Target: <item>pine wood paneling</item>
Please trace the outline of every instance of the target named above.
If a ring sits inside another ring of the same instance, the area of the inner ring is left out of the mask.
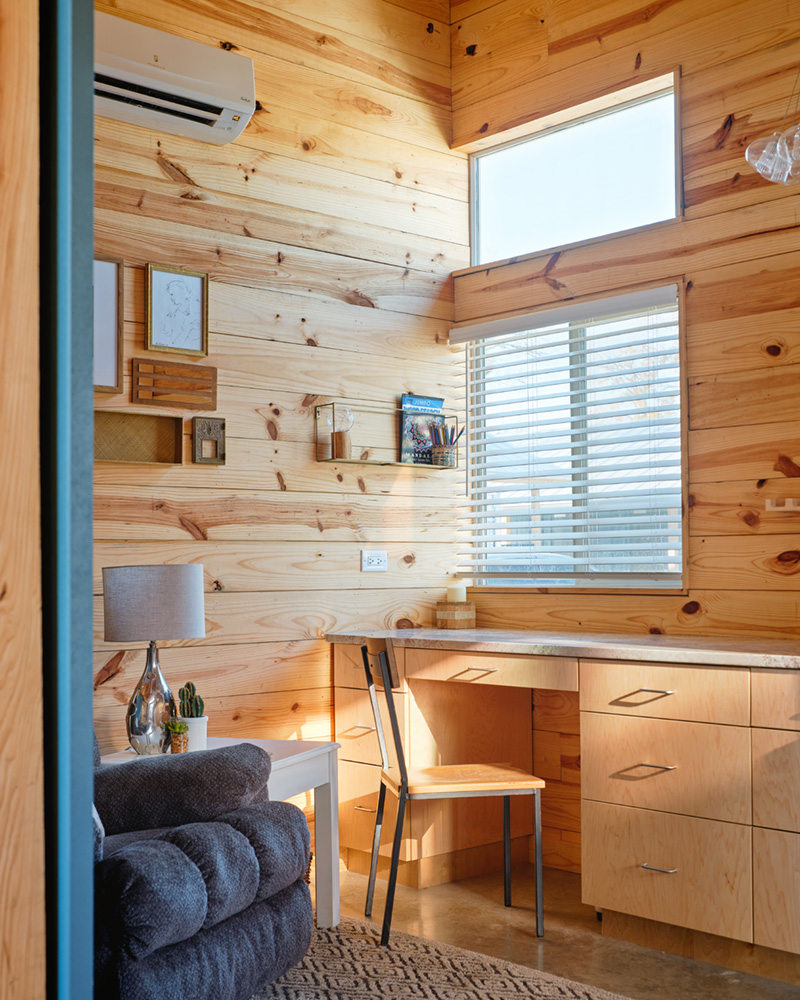
[[[789,194],[782,200],[726,212],[708,219],[673,220],[513,260],[503,265],[472,270],[455,276],[457,322],[467,322],[494,315],[544,307],[572,297],[598,295],[631,285],[665,281],[684,273],[693,282],[695,270],[711,269],[787,253],[796,247],[796,234],[792,223],[794,195]],[[686,296],[689,322],[695,321],[691,288]]]
[[[296,247],[288,248],[267,240],[254,240],[244,234],[235,235],[157,219],[133,219],[125,213],[100,208],[96,214],[96,246],[103,254],[124,257],[127,262],[143,265],[149,261],[168,265],[173,261],[184,261],[187,269],[208,272],[212,281],[222,280],[235,284],[281,288],[299,295],[311,294],[366,307],[418,314],[435,318],[449,318],[452,310],[452,288],[449,279],[396,267]],[[432,231],[436,225],[432,218],[429,223]]]
[[[143,664],[142,646],[121,649],[103,642],[100,568],[104,565],[199,562],[205,569],[207,639],[162,649],[165,676],[177,685],[192,677],[206,700],[210,733],[330,740],[333,731],[331,657],[322,635],[335,628],[427,625],[455,564],[453,506],[461,487],[460,474],[367,464],[325,464],[315,461],[315,406],[331,399],[393,408],[404,391],[443,396],[450,408],[461,402],[460,353],[446,343],[453,313],[451,272],[467,261],[467,159],[450,149],[449,10],[442,0],[355,0],[347,5],[325,0],[99,0],[102,10],[216,46],[223,45],[253,58],[259,109],[239,141],[220,147],[97,118],[96,248],[126,260],[125,392],[96,400],[99,408],[130,411],[130,357],[144,355],[144,264],[155,263],[209,273],[209,364],[218,370],[217,416],[226,418],[227,463],[219,468],[192,464],[190,424],[184,421],[184,466],[170,469],[98,462],[95,479],[95,711],[104,744],[124,742],[124,707]],[[358,453],[394,462],[397,452],[395,416],[371,419]],[[386,548],[390,567],[385,574],[360,574],[360,549]]]
[[[367,543],[405,542],[411,544],[424,539],[455,541],[452,516],[436,498],[392,496],[391,507],[364,495],[317,494],[310,503],[306,496],[286,492],[232,491],[205,486],[194,488],[168,488],[158,485],[131,486],[97,485],[95,492],[95,529],[100,538],[117,541],[182,540],[283,540],[289,537],[302,541],[322,540]]]
[[[378,497],[398,494],[412,497],[421,487],[428,496],[453,497],[459,481],[458,472],[441,469],[432,471],[350,463],[316,463],[312,443],[268,443],[240,440],[234,449],[229,434],[226,465],[213,467],[193,464],[191,440],[188,434],[184,439],[184,464],[166,467],[153,465],[153,479],[167,488],[217,485],[222,490],[253,489],[309,494],[308,503],[319,493],[368,494]],[[142,481],[141,466],[102,462],[97,464],[96,483],[103,485],[132,485]]]
[[[800,523],[800,510],[793,510],[785,507],[774,510],[766,510],[766,500],[771,499],[782,501],[798,496],[798,487],[793,478],[784,478],[774,472],[772,478],[749,481],[690,484],[689,500],[690,524],[690,534],[696,535],[783,534],[796,529]]]
[[[334,203],[328,192],[336,176],[343,183],[353,183],[352,176],[363,177],[368,193],[374,181],[466,202],[467,184],[462,158],[446,149],[422,151],[395,137],[362,132],[354,144],[352,128],[333,120],[323,120],[301,110],[284,111],[279,107],[272,107],[267,121],[253,121],[248,129],[256,130],[236,142],[241,158],[231,161],[224,152],[189,154],[183,140],[173,136],[144,135],[139,154],[125,126],[108,119],[96,119],[97,134],[103,141],[119,145],[120,155],[117,160],[109,149],[98,150],[98,166],[155,177],[165,177],[190,188],[200,185],[250,197],[254,185],[260,189],[263,200],[280,204],[288,197],[299,201],[299,194],[291,183],[290,166],[297,172],[297,178],[310,186],[313,178],[318,178],[321,190],[310,190],[310,209],[318,211]],[[189,175],[181,164],[185,156],[190,156],[193,174]],[[274,189],[266,183],[274,164],[276,177]]]
[[[206,592],[245,593],[334,589],[343,578],[352,579],[351,588],[358,590],[434,587],[456,571],[456,556],[452,544],[423,544],[417,547],[401,543],[387,544],[388,566],[386,574],[364,574],[360,572],[360,552],[351,545],[340,543],[227,541],[223,542],[183,542],[139,542],[133,554],[129,543],[98,542],[95,551],[95,592],[102,592],[101,567],[118,565],[149,564],[199,562],[203,565]]]
[[[689,381],[689,398],[690,428],[743,426],[762,422],[767,415],[772,422],[796,419],[798,412],[797,389],[800,365],[785,365],[779,369],[736,372],[713,376],[703,376]]]
[[[0,695],[4,708],[0,725],[0,807],[5,818],[0,856],[0,992],[5,1000],[42,1000],[45,996],[44,812],[40,550],[39,449],[38,247],[39,243],[39,130],[30,124],[38,120],[38,5],[0,0],[0,93],[5,95],[0,112],[0,255],[0,418],[4,440],[0,453],[0,533]]]
[[[210,304],[210,328],[219,333],[309,347],[363,352],[368,355],[389,356],[399,360],[429,361],[432,348],[443,360],[446,352],[457,362],[458,350],[447,345],[449,326],[447,321],[396,313],[388,317],[382,312],[356,303],[323,301],[274,289],[252,288],[238,284],[217,283],[214,287],[214,295]],[[144,348],[144,267],[125,268],[126,353]]]
[[[666,13],[671,25],[665,30],[659,30],[660,19],[636,2],[623,5],[606,2],[590,7],[574,5],[574,20],[562,22],[561,3],[550,16],[546,75],[521,74],[513,79],[499,72],[500,81],[493,93],[475,98],[468,90],[454,90],[453,145],[460,149],[539,117],[633,83],[643,77],[653,77],[681,66],[684,76],[795,39],[796,23],[788,16],[783,0],[766,0],[756,7],[746,2],[733,3],[728,0],[683,0],[657,9],[656,14]]]
[[[275,31],[273,19],[278,13],[292,24],[296,22],[314,24],[318,44],[328,44],[328,34],[323,35],[325,42],[320,42],[320,28],[349,32],[356,37],[408,55],[424,57],[429,61],[445,66],[449,64],[448,39],[442,25],[434,23],[434,32],[427,29],[432,17],[446,21],[446,11],[441,0],[422,6],[421,1],[375,5],[366,0],[356,0],[344,6],[333,0],[272,0],[268,5],[252,0],[172,0],[154,5],[152,0],[114,0],[113,7],[126,17],[172,31],[176,24],[186,23],[187,34],[201,23],[209,33],[209,40],[221,37],[230,38],[232,32],[247,30],[258,43],[269,42],[270,30]],[[302,56],[300,52],[291,62],[299,62]]]
[[[701,588],[756,589],[783,591],[800,589],[800,538],[796,533],[755,537],[736,537],[713,536],[690,539],[689,560],[693,583]]]
[[[797,598],[793,592],[729,591],[690,590],[688,594],[673,596],[637,595],[634,601],[630,595],[585,594],[571,595],[568,602],[563,594],[535,594],[535,602],[525,593],[473,593],[480,627],[549,629],[556,631],[616,632],[635,635],[666,634],[733,636],[740,635],[793,638],[798,637]]]
[[[185,199],[186,191],[170,181],[153,178],[144,191],[138,176],[105,169],[97,174],[96,205],[100,208],[129,211],[143,218],[173,220],[237,235],[242,234],[251,239],[266,239],[295,247],[301,237],[312,250],[348,255],[356,239],[370,259],[402,267],[445,274],[463,262],[458,250],[443,240],[420,235],[408,235],[405,246],[400,247],[390,231],[363,222],[336,218],[305,211],[300,217],[304,227],[298,228],[298,212],[267,201],[253,206],[252,200],[205,189],[196,198]]]
[[[334,30],[320,34],[319,24],[302,16],[302,5],[285,13],[258,4],[229,0],[219,3],[201,5],[185,0],[160,0],[158,18],[165,30],[171,30],[171,25],[181,24],[187,36],[212,45],[220,45],[219,32],[221,19],[227,27],[226,40],[235,45],[238,52],[251,57],[264,53],[291,63],[302,59],[304,64],[347,80],[351,79],[427,102],[449,108],[449,77],[447,60],[433,61],[422,54],[420,46],[412,39],[422,37],[420,18],[390,7],[385,10],[387,30],[383,39],[364,37],[356,25],[335,24]],[[149,4],[129,2],[117,3],[119,13],[138,20],[137,11],[150,12]],[[393,51],[384,42],[393,35],[400,38],[407,30],[410,36],[406,51]],[[441,43],[444,32],[435,31],[436,40]],[[356,28],[357,34],[349,32],[346,27]]]
[[[330,591],[286,591],[275,593],[210,593],[205,596],[206,635],[204,639],[188,640],[187,644],[225,645],[232,643],[317,639],[329,631],[355,629],[365,621],[373,621],[373,628],[431,627],[437,591],[424,590],[353,591],[342,589]],[[106,651],[114,647],[102,642],[102,598],[98,597],[94,601],[95,649]]]

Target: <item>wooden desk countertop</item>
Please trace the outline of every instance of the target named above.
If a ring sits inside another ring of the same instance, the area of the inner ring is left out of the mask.
[[[800,640],[700,636],[696,637],[680,637],[660,635],[635,636],[615,634],[493,629],[489,628],[461,629],[418,628],[414,629],[348,631],[327,633],[327,642],[362,645],[367,638],[390,640],[396,646],[416,648],[437,648],[523,655],[568,656],[596,659],[629,660],[682,664],[800,670]]]

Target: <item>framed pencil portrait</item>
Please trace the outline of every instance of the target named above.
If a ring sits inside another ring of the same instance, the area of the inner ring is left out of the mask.
[[[146,268],[146,346],[148,350],[204,357],[208,355],[208,275],[203,273],[148,264]]]
[[[123,389],[122,369],[123,351],[123,261],[118,258],[94,258],[93,277],[93,379],[95,392],[121,393]]]

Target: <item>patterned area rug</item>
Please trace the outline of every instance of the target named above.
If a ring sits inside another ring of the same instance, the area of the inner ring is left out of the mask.
[[[301,964],[253,996],[251,1000],[396,1000],[517,1000],[524,997],[539,1000],[626,1000],[619,995],[447,945],[393,931],[389,947],[379,947],[379,930],[365,921],[345,918],[337,929],[315,930],[310,950]]]

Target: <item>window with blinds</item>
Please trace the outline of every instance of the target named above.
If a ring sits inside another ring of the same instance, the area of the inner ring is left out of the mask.
[[[678,286],[672,285],[523,317],[452,331],[451,342],[467,341],[468,505],[462,527],[466,541],[460,571],[478,586],[680,587],[682,583],[682,482]]]

